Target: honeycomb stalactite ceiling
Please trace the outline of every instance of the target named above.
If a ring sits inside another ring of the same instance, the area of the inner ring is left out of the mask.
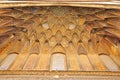
[[[66,55],[67,57],[67,61],[63,62],[69,64],[64,66],[70,66],[64,69],[73,70],[106,70],[119,70],[120,64],[120,14],[120,10],[116,9],[91,8],[79,7],[62,7],[56,6],[54,7],[26,7],[8,8],[0,9],[0,46],[1,50],[0,51],[1,56],[0,61],[2,66],[2,62],[7,55],[11,53],[17,53],[18,55],[16,59],[12,65],[10,63],[8,64],[11,65],[8,69],[13,70],[13,69],[17,70],[21,69],[25,70],[27,69],[31,69],[48,70],[48,64],[50,67],[50,56],[54,53],[61,53]],[[106,65],[105,61],[100,60],[104,58],[109,59],[108,57],[102,56],[100,57],[98,56],[103,54],[109,56],[115,61],[111,62],[115,64],[118,65],[112,68],[107,68],[109,67],[104,65]],[[86,62],[79,62],[83,60],[84,58]],[[82,66],[86,64],[86,67]],[[32,60],[30,60],[34,58],[36,59]],[[7,62],[3,64],[5,65]],[[14,59],[16,58],[11,58]]]

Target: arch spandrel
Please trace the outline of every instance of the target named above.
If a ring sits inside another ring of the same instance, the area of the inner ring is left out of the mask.
[[[54,46],[52,50],[51,48],[51,52],[53,53],[56,52],[66,53],[66,51],[64,47],[60,44],[56,44],[55,48]]]

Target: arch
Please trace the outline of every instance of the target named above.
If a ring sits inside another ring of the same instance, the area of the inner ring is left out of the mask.
[[[67,55],[65,53],[61,52],[53,52],[51,55],[53,56],[55,54],[60,54]]]
[[[53,53],[51,57],[51,70],[66,70],[66,57],[64,53],[56,52],[57,53]]]
[[[34,53],[30,53],[30,55],[34,54],[38,55],[40,53],[35,52]]]
[[[7,54],[18,54],[16,55],[20,54],[16,52],[12,52]]]
[[[99,57],[101,55],[105,55],[109,56],[111,54],[105,53],[98,53]]]
[[[92,65],[89,60],[88,56],[84,53],[83,53],[79,55],[79,61],[83,71],[92,71],[93,69]]]
[[[37,61],[38,55],[38,53],[32,53],[32,55],[31,53],[27,59],[27,61],[26,61],[24,66],[23,69],[24,70],[33,70],[35,67]]]
[[[99,54],[99,56],[101,60],[107,68],[111,71],[118,71],[119,69],[117,65],[115,63],[111,58],[109,55],[106,55],[102,53],[100,56]]]
[[[64,47],[60,44],[56,44],[54,48],[53,46],[52,53],[57,52],[65,53],[66,52]]]
[[[19,53],[14,52],[13,53],[9,53],[7,56],[2,62],[0,66],[0,70],[7,70],[12,64],[16,58],[18,54]]]

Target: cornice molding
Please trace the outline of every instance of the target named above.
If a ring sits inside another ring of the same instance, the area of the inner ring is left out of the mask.
[[[113,1],[107,2],[82,2],[76,1],[78,2],[66,1],[57,1],[59,2],[55,1],[0,1],[0,8],[16,7],[20,7],[31,6],[69,6],[84,7],[88,7],[103,8],[120,9],[120,2],[119,1],[115,1],[111,2]]]

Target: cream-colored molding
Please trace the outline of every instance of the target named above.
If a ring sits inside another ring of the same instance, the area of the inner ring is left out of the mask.
[[[31,6],[68,6],[83,7],[88,7],[103,8],[109,8],[120,9],[120,1],[116,1],[104,2],[72,2],[68,1],[70,2],[65,1],[61,2],[63,1],[56,2],[56,1],[51,2],[53,1],[0,1],[0,8],[16,7],[20,7]]]

